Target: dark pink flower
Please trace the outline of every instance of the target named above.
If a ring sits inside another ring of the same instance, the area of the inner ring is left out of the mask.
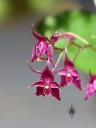
[[[61,100],[59,93],[60,93],[60,88],[58,84],[58,82],[57,84],[54,80],[54,74],[53,73],[49,68],[48,64],[47,64],[44,70],[40,73],[41,75],[40,81],[37,82],[31,85],[30,87],[34,86],[38,87],[36,89],[36,95],[40,96],[38,95],[49,96],[51,94],[53,94],[51,95],[59,100]]]
[[[59,38],[61,35],[57,32],[56,32],[53,34],[52,35],[50,39],[50,43],[52,44],[56,44],[55,43]]]
[[[58,39],[60,35],[56,33],[51,36],[50,40],[48,40],[48,38],[41,35],[35,32],[34,27],[33,30],[33,34],[36,39],[38,39],[38,42],[34,45],[32,53],[32,62],[36,60],[41,57],[44,53],[46,54],[50,63],[54,66],[53,61],[52,63],[54,49],[53,46],[53,45]]]
[[[61,74],[61,81],[60,86],[62,86],[62,87],[66,85],[69,85],[73,82],[78,89],[82,90],[83,88],[81,86],[81,80],[78,72],[75,68],[75,65],[74,64],[70,59],[67,54],[68,53],[65,53],[64,68],[59,70],[60,71],[55,72],[58,73],[60,76]]]
[[[43,54],[45,53],[48,46],[48,39],[45,37],[35,32],[34,28],[34,26],[32,30],[34,31],[32,31],[35,38],[38,39],[38,42],[34,45],[32,53],[32,62],[37,59]]]
[[[87,85],[87,89],[85,99],[86,101],[88,99],[95,94],[96,94],[96,74],[93,74],[89,73],[91,79],[90,80],[89,84]]]

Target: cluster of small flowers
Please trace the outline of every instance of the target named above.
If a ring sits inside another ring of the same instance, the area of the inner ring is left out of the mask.
[[[28,64],[29,68],[34,72],[39,73],[40,75],[40,80],[28,87],[36,86],[36,94],[37,96],[42,95],[47,97],[51,95],[56,98],[56,99],[61,100],[60,95],[61,88],[65,86],[65,85],[69,85],[73,82],[76,87],[80,90],[81,90],[85,89],[81,86],[81,81],[79,73],[75,67],[74,61],[72,61],[69,57],[67,52],[68,46],[62,49],[55,47],[55,45],[54,45],[58,40],[62,38],[66,38],[69,42],[69,46],[75,44],[74,41],[75,39],[79,37],[79,36],[76,35],[71,33],[67,33],[61,34],[57,32],[52,35],[50,39],[50,41],[48,38],[41,35],[37,33],[36,32],[33,26],[32,31],[32,32],[34,36],[38,41],[37,42],[34,46],[32,52],[32,57],[31,62],[37,61],[41,61],[46,60],[46,65],[42,72],[34,69],[30,66],[29,61]],[[85,100],[89,99],[92,95],[96,93],[96,76],[95,74],[91,74],[91,72],[89,72],[89,74],[91,78],[89,84],[87,85],[86,92]],[[55,71],[55,69],[57,66],[63,53],[65,55],[63,68],[58,70],[59,71]],[[57,60],[56,64],[54,65],[53,61],[54,53],[56,50],[60,50],[60,55],[58,59]],[[60,84],[54,81],[54,78],[56,74],[57,74],[61,75],[61,79]],[[47,55],[46,56],[46,58],[42,57],[43,54]],[[51,70],[50,68],[50,64],[51,64],[53,68]],[[78,47],[80,46],[75,45]],[[75,59],[77,56],[76,54]],[[85,43],[87,44],[86,41]],[[79,39],[81,39],[80,37]],[[83,41],[85,41],[84,39]]]

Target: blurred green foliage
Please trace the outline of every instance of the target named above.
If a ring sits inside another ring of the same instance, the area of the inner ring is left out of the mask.
[[[45,12],[51,9],[54,5],[57,0],[0,0],[0,23],[8,22],[6,21],[13,18],[24,14],[25,16],[25,13],[32,13],[41,12],[39,11]]]
[[[45,11],[48,10],[46,11],[50,10],[56,1],[57,0],[26,0],[27,3],[30,10],[41,11]]]
[[[44,21],[40,24],[38,24],[38,29],[40,33],[50,38],[51,34],[52,34],[56,31],[63,32],[72,32],[82,37],[88,41],[90,43],[96,48],[96,18],[96,13],[89,12],[87,11],[74,10],[72,11],[68,11],[55,15],[51,15],[46,17]],[[86,72],[88,72],[90,68],[91,69],[93,73],[94,71],[96,74],[96,52],[89,48],[85,48],[87,49],[82,50],[78,56],[78,57],[75,62],[77,67]],[[68,51],[69,55],[70,55],[71,59],[73,59],[78,50],[77,47],[73,46],[72,45]],[[56,47],[60,47],[61,48],[68,44],[68,41],[64,39],[64,40],[62,39],[56,43]],[[85,45],[79,40],[77,40],[74,42],[82,46],[83,45]],[[94,37],[95,37],[95,38],[91,38]]]
[[[11,12],[10,8],[11,8],[9,1],[8,3],[8,0],[0,0],[0,22],[1,22],[5,21],[8,17],[9,14],[10,16],[10,10]]]

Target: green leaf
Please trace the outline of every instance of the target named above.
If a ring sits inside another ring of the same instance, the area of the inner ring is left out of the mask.
[[[49,27],[48,26],[48,20],[46,25],[46,19],[45,21],[43,27],[42,25],[43,30],[43,34],[50,33],[49,35],[50,35],[56,31],[65,32],[71,32],[76,34],[88,41],[92,46],[96,48],[96,13],[89,12],[77,10],[72,10],[74,11],[69,11],[61,13],[50,18],[49,16],[49,19],[53,21],[54,21],[55,24],[51,24],[51,28]],[[77,67],[85,72],[89,72],[89,69],[93,70],[92,71],[92,73],[96,73],[96,52],[89,48],[84,48],[79,54],[75,62],[75,63]],[[74,57],[78,51],[78,48],[74,46],[72,46],[68,49],[68,53],[72,60]],[[56,47],[61,48],[65,47],[69,42],[63,39],[63,40],[58,41],[55,45]],[[83,41],[77,40],[74,42],[82,46],[84,46],[84,43],[81,42]]]

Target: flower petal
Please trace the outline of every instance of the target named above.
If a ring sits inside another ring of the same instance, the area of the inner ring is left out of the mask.
[[[79,90],[82,90],[85,89],[81,87],[81,81],[78,75],[77,77],[73,77],[73,82],[75,85]]]
[[[67,85],[67,84],[65,76],[62,75],[61,78],[60,86],[63,87]]]
[[[35,38],[36,38],[40,41],[47,41],[47,37],[45,37],[37,33],[36,32],[33,26],[32,28],[32,32]]]
[[[43,54],[44,54],[47,49],[47,45],[48,46],[46,42],[41,41],[41,42],[36,43],[33,48],[32,55],[32,62],[42,55]]]
[[[91,83],[87,85],[87,89],[86,93],[85,100],[89,99],[92,95],[93,96],[96,91],[95,87],[94,89],[94,84],[91,84]]]
[[[67,69],[63,69],[65,68],[61,69],[55,72],[56,73],[60,75],[66,75]]]
[[[61,100],[60,96],[59,92],[60,93],[59,89],[57,88],[52,88],[52,93],[51,91],[52,96],[59,100]]]
[[[51,88],[59,88],[60,90],[60,85],[59,87],[58,83],[54,82],[51,82],[50,85]]]
[[[49,62],[54,66],[52,67],[55,67],[52,60],[53,58],[53,52],[54,50],[52,45],[50,44],[49,44],[46,51],[46,54],[48,57]]]
[[[43,92],[43,88],[41,87],[37,87],[36,90],[35,94],[38,95],[36,96],[43,95],[44,96]]]
[[[77,70],[75,69],[72,70],[72,75],[75,76],[79,76],[79,74]]]
[[[51,44],[55,44],[55,42],[59,39],[60,35],[60,34],[56,32],[57,33],[54,33],[51,37],[50,42]]]
[[[96,85],[96,74],[91,74],[90,78],[91,76],[90,83]]]
[[[42,41],[40,42],[38,48],[39,46],[39,50],[41,54],[45,53],[46,49],[47,51],[48,44],[45,42]]]
[[[36,45],[33,46],[32,55],[32,61],[31,59],[32,62],[37,59],[36,50]]]
[[[46,65],[46,66],[43,72],[42,71],[41,80],[44,81],[45,83],[49,83],[53,81],[54,81],[54,76],[52,71],[50,70],[48,65]]]
[[[66,52],[65,53],[65,57],[64,64],[64,68],[74,69],[75,68],[74,64],[70,59]]]
[[[40,81],[38,82],[37,82],[33,84],[30,86],[29,87],[29,88],[33,86],[42,87],[44,87],[44,82]]]
[[[91,81],[92,83],[95,78],[96,80],[96,74],[92,74],[90,69],[89,71],[89,75],[91,79]]]
[[[93,93],[91,94],[86,94],[85,99],[86,100],[87,100],[93,96],[95,94]]]

